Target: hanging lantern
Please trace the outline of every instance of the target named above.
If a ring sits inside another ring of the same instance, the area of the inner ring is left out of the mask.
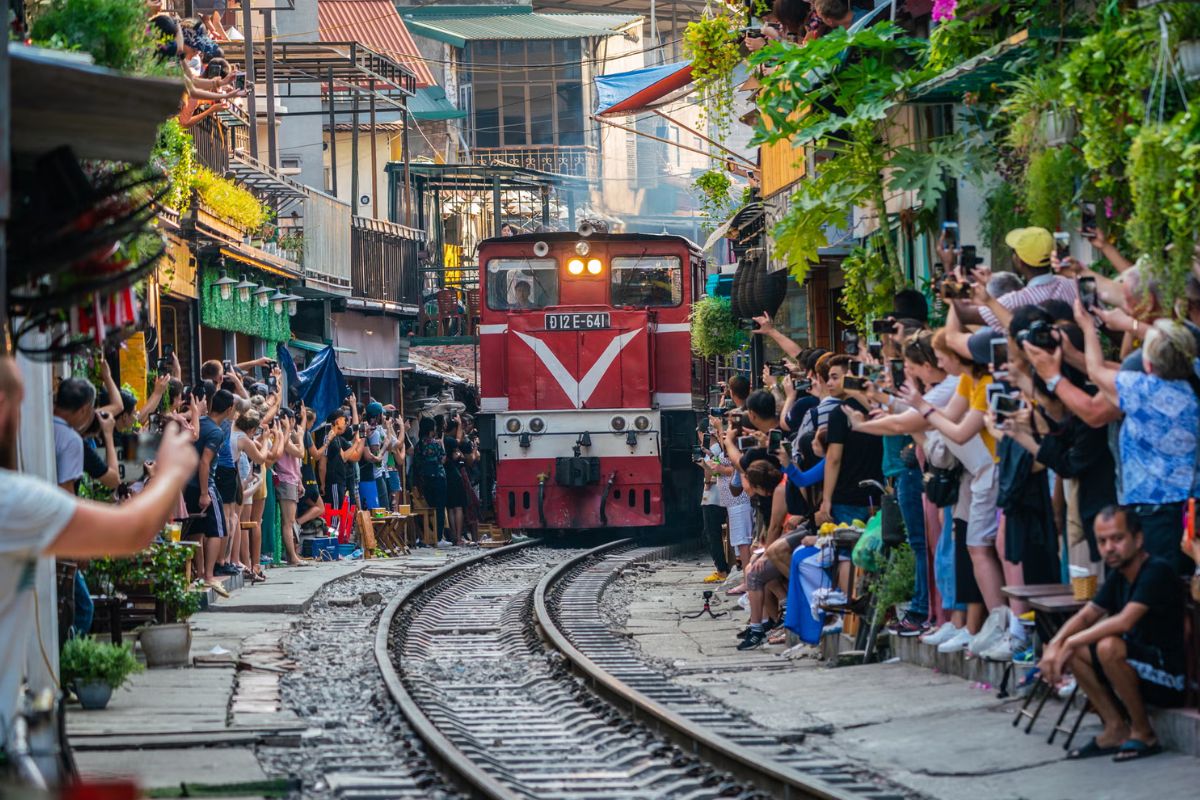
[[[232,297],[233,288],[237,285],[237,281],[227,276],[226,272],[222,268],[219,279],[213,282],[213,285],[219,289],[219,296],[222,301],[229,301]]]
[[[298,312],[298,302],[301,298],[298,296],[289,294],[287,295],[286,304],[287,312],[289,316],[294,317]]]
[[[235,287],[238,293],[238,298],[240,302],[249,302],[252,291],[258,288],[258,284],[251,282],[243,275],[241,282],[237,283]]]
[[[270,297],[271,306],[274,314],[282,314],[284,308],[284,304],[288,296],[279,289],[277,288],[274,293]]]
[[[253,294],[257,301],[258,307],[265,308],[268,306],[271,295],[276,291],[264,284],[254,291]]]

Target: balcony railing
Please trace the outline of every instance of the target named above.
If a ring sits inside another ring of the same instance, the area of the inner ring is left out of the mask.
[[[595,147],[584,146],[532,146],[522,147],[474,148],[473,153],[474,163],[483,165],[506,164],[540,171],[591,179],[598,178],[598,153]]]
[[[421,231],[396,224],[368,218],[354,217],[352,232],[351,282],[354,296],[394,303],[416,306],[420,302],[418,254],[423,245],[424,235]]]
[[[324,193],[305,188],[304,213],[303,261],[306,278],[316,281],[328,289],[349,294],[351,287],[351,214],[349,204]]]

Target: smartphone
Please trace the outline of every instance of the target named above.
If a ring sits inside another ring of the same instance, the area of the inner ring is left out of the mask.
[[[233,366],[231,360],[223,360],[222,363],[224,372],[227,374],[233,374]]]
[[[903,359],[890,359],[888,363],[891,380],[893,386],[897,391],[906,383],[906,377]]]
[[[1007,394],[1009,389],[1004,383],[998,382],[993,382],[986,387],[985,392],[986,403],[989,408],[995,408],[996,396]]]
[[[957,244],[958,236],[958,223],[954,221],[944,221],[940,227],[945,234],[947,241],[953,244]]]
[[[811,391],[812,386],[812,380],[793,380],[793,386],[794,390],[799,393]]]
[[[845,354],[853,356],[859,354],[859,338],[857,332],[850,330],[843,330],[841,338]]]
[[[976,258],[976,246],[972,245],[963,245],[959,250],[958,266],[964,270],[964,275],[969,274],[969,272],[978,262]]]
[[[702,445],[705,451],[709,451],[712,446],[713,440],[712,435],[708,433],[704,433],[702,439]]]
[[[880,359],[882,355],[882,342],[868,342],[868,351],[871,356],[876,359]]]
[[[703,461],[705,458],[705,451],[700,447],[694,447],[692,454],[692,460],[697,463]]]
[[[1071,241],[1069,232],[1056,232],[1053,234],[1055,245],[1056,255],[1059,261],[1064,261],[1070,257],[1070,245]]]
[[[244,90],[246,87],[246,76],[244,72],[237,74],[235,79],[234,84],[237,90]]]
[[[1021,409],[1023,405],[1022,398],[1018,395],[1002,393],[994,396],[992,408],[998,418],[1002,418],[1015,413]]]
[[[769,434],[768,445],[768,452],[774,452],[779,449],[783,440],[783,432],[779,429],[772,429]]]
[[[851,367],[850,372],[854,377],[862,378],[866,377],[866,363],[862,361],[853,361],[850,366]]]
[[[786,364],[780,363],[778,364],[771,364],[769,367],[770,375],[774,377],[782,377],[790,375],[790,370]]]
[[[1094,277],[1081,277],[1078,281],[1078,291],[1081,304],[1085,309],[1090,311],[1098,305],[1098,301],[1096,281]]]
[[[867,386],[866,378],[848,375],[843,378],[843,387],[845,390],[856,391],[861,391],[865,390]]]
[[[736,442],[738,449],[744,452],[751,449],[759,447],[759,444],[757,438],[753,436],[742,436],[737,438]]]
[[[990,364],[995,368],[999,368],[1008,363],[1007,339],[1003,337],[997,337],[990,340]]]
[[[873,320],[872,325],[872,332],[877,335],[890,335],[894,333],[895,320],[889,317],[886,318]]]
[[[1081,202],[1081,232],[1084,237],[1090,239],[1094,237],[1097,231],[1097,220],[1096,205],[1094,202],[1085,200]]]
[[[267,384],[269,392],[275,392],[277,388],[276,376],[270,375],[267,380]]]

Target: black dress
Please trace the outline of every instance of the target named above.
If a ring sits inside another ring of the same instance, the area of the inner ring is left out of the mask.
[[[443,439],[448,459],[446,465],[447,489],[447,508],[462,508],[466,506],[467,499],[463,476],[465,461],[460,451],[457,439],[448,436]]]

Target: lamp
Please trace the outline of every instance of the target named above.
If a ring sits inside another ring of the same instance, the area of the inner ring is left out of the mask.
[[[226,272],[222,269],[220,272],[220,276],[217,280],[213,282],[213,286],[218,287],[220,299],[224,301],[229,301],[232,296],[232,290],[237,285],[237,281],[227,276]]]
[[[275,291],[270,287],[264,284],[254,291],[253,294],[257,301],[258,307],[266,308],[268,305],[270,297]]]
[[[288,315],[291,316],[295,316],[298,312],[298,302],[301,298],[296,295],[288,294],[285,301]]]
[[[252,291],[259,287],[257,284],[250,281],[243,275],[241,282],[237,283],[233,288],[237,289],[239,301],[244,302],[249,302]]]
[[[289,295],[283,293],[280,289],[276,288],[275,292],[271,295],[269,299],[271,303],[273,313],[277,314],[277,315],[282,313],[284,308],[284,304]]]

